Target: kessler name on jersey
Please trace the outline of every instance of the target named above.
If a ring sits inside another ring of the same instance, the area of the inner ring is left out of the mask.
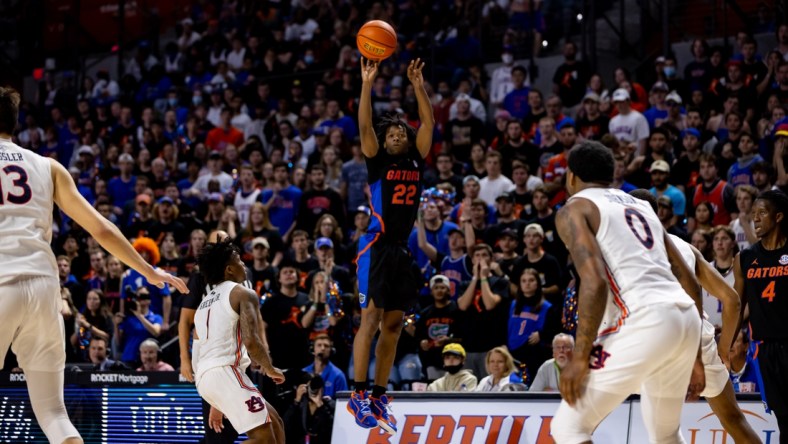
[[[22,153],[18,153],[10,152],[0,151],[0,161],[15,162],[25,161],[24,160]]]

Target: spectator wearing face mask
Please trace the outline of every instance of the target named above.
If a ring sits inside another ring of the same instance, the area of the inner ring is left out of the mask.
[[[443,367],[446,371],[445,375],[431,383],[427,388],[427,391],[440,392],[455,392],[472,391],[477,387],[478,381],[471,371],[467,369],[463,369],[466,358],[466,354],[465,349],[459,344],[453,343],[445,346],[442,353],[443,357]]]
[[[512,68],[514,60],[513,47],[508,45],[504,47],[501,57],[503,65],[495,69],[491,75],[490,90],[490,100],[495,107],[499,107],[508,93],[514,89],[514,84],[512,80]]]

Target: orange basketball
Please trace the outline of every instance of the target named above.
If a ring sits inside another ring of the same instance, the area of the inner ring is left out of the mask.
[[[357,46],[363,57],[373,61],[382,61],[392,55],[397,46],[397,36],[393,27],[384,21],[378,20],[374,20],[366,23],[362,26],[357,35]]]

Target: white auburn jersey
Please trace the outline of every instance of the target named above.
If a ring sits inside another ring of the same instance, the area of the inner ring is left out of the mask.
[[[256,189],[246,196],[239,189],[236,193],[234,200],[234,206],[237,212],[239,222],[241,227],[246,227],[248,222],[251,208],[253,204],[257,202],[261,192],[259,189]]]
[[[721,301],[711,294],[703,287],[702,291],[703,311],[704,319],[714,326],[722,326],[722,305]],[[694,273],[696,269],[696,256],[688,243],[675,235],[670,235],[675,246],[677,247],[685,261]],[[733,273],[729,271],[723,278],[732,288],[734,284],[734,277]]]
[[[52,179],[50,160],[30,151],[22,148],[7,139],[0,139],[0,284],[8,282],[23,276],[51,276],[57,279],[58,271],[54,254],[51,247],[52,238],[54,185]]]
[[[703,292],[703,304],[704,310],[707,314],[707,318],[714,326],[722,326],[722,302],[704,289]],[[730,286],[735,288],[735,276],[733,272],[733,267],[731,267],[722,277]],[[710,265],[716,268],[716,262],[712,261]]]
[[[230,303],[230,292],[239,284],[229,281],[225,281],[213,288],[203,299],[195,313],[194,324],[199,341],[199,347],[196,347],[194,359],[197,382],[206,371],[216,367],[225,366],[235,367],[243,373],[251,362],[246,349],[242,341],[239,314],[234,311]]]
[[[684,307],[694,306],[694,301],[685,292],[672,273],[664,243],[664,233],[661,223],[647,202],[635,198],[618,189],[598,188],[588,188],[572,196],[569,201],[582,198],[590,201],[599,209],[600,223],[595,237],[604,259],[610,291],[608,295],[606,310],[598,332],[599,337],[617,332],[630,313],[654,304],[669,303]]]
[[[731,228],[735,235],[735,240],[739,247],[739,251],[743,251],[745,249],[750,247],[751,245],[747,238],[743,227],[739,218],[736,218],[731,224]],[[754,222],[750,221],[750,226],[754,229]]]

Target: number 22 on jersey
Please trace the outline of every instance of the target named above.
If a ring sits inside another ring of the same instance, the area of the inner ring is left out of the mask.
[[[417,191],[416,185],[412,184],[408,185],[402,184],[397,184],[394,188],[391,203],[397,205],[404,205],[402,204],[410,205],[414,205],[414,197]]]

